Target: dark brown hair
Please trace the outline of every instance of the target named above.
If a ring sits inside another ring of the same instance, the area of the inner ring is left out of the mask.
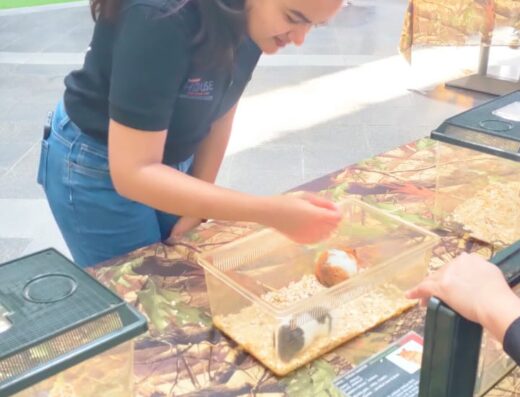
[[[245,0],[176,0],[168,14],[176,13],[189,3],[193,3],[197,7],[200,18],[200,27],[193,39],[192,44],[196,49],[194,62],[201,65],[229,67],[232,63],[235,50],[246,35],[246,19]],[[122,0],[90,0],[91,13],[94,20],[104,19],[112,22],[116,20]]]

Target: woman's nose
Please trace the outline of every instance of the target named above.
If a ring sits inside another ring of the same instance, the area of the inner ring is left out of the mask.
[[[289,37],[290,41],[294,43],[297,47],[303,44],[305,40],[306,36],[309,31],[311,27],[312,26],[307,24],[303,24],[295,27],[290,33]]]

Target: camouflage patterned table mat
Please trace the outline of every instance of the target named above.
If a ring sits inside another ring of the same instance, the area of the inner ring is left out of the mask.
[[[486,44],[510,46],[517,49],[520,45],[520,1],[516,0],[410,0],[405,17],[400,44],[400,50],[407,59],[411,61],[411,50],[414,45],[428,46],[467,45],[480,45],[481,41]]]
[[[196,263],[195,254],[232,241],[254,231],[258,226],[244,223],[210,222],[201,226],[172,248],[159,244],[146,247],[93,268],[90,273],[144,313],[149,320],[149,333],[137,339],[135,347],[135,373],[136,397],[191,396],[340,396],[331,383],[334,377],[381,350],[411,330],[422,334],[425,310],[417,306],[397,318],[390,320],[306,366],[281,379],[275,377],[252,357],[238,348],[236,344],[212,327],[203,271]],[[463,251],[477,251],[489,258],[494,248],[490,245],[468,237],[460,224],[446,221],[436,221],[432,210],[435,206],[438,169],[442,167],[446,186],[464,185],[468,183],[465,169],[468,160],[461,154],[465,149],[432,141],[426,138],[390,151],[316,180],[299,188],[319,192],[336,200],[352,195],[441,235],[441,242],[434,249],[430,266],[433,270]],[[491,391],[488,396],[520,396],[519,370],[515,370]],[[485,166],[485,160],[477,173],[493,179],[492,167]],[[446,161],[438,155],[440,147],[450,160]],[[488,157],[492,163],[497,158]]]

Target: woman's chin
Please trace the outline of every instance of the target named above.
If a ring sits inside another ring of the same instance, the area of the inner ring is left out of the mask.
[[[279,47],[274,40],[268,39],[270,40],[255,40],[252,38],[253,40],[263,53],[268,55],[273,54],[275,54],[280,49]]]
[[[260,47],[263,53],[269,55],[274,54],[278,52],[280,48],[275,44],[271,44],[269,45],[265,45]]]

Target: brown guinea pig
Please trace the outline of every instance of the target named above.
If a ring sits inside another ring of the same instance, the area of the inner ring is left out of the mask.
[[[320,283],[327,287],[330,287],[350,278],[358,272],[359,268],[359,260],[354,249],[346,249],[329,249],[320,253],[317,258],[315,264],[315,274]]]

